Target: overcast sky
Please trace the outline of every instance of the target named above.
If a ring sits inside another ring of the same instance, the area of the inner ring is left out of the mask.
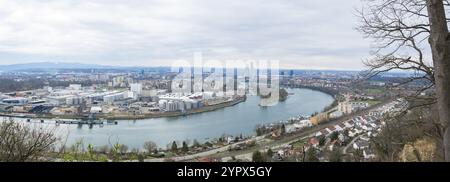
[[[370,41],[363,39],[361,34],[354,30],[356,25],[355,8],[361,8],[360,0],[219,0],[69,0],[0,0],[0,64],[10,64],[34,62],[67,62],[90,63],[108,65],[153,66],[170,65],[171,61],[180,59],[193,60],[193,52],[202,52],[204,59],[226,60],[233,59],[270,59],[279,60],[282,67],[306,69],[363,69],[361,61],[368,57]]]

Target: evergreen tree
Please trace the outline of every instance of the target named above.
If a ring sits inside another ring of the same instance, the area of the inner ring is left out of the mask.
[[[182,147],[182,151],[186,153],[187,152],[189,151],[189,148],[186,142],[184,141],[183,140]]]
[[[178,151],[178,147],[176,142],[174,140],[171,147],[171,151],[175,153],[179,152]]]

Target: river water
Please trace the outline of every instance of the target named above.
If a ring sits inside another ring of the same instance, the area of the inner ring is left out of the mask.
[[[103,125],[101,128],[98,124],[92,128],[86,125],[81,126],[75,125],[59,125],[57,128],[58,133],[67,137],[67,145],[71,145],[81,138],[85,144],[92,144],[96,146],[108,145],[117,142],[125,144],[131,148],[142,148],[144,142],[149,141],[153,141],[160,147],[164,148],[173,141],[182,141],[187,139],[191,141],[195,139],[202,142],[210,139],[219,137],[223,134],[230,134],[236,136],[242,134],[246,136],[255,134],[254,130],[256,125],[276,122],[286,120],[293,116],[306,115],[321,111],[333,102],[333,97],[327,94],[317,91],[306,89],[288,89],[287,91],[291,93],[286,101],[270,107],[259,107],[260,99],[258,96],[248,96],[246,101],[236,105],[209,112],[177,117],[158,118],[139,120],[118,120],[118,125]],[[46,120],[45,123],[54,126],[53,121]]]

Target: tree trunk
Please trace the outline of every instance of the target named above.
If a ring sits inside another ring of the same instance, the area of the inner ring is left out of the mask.
[[[440,122],[442,123],[444,135],[443,141],[444,149],[445,161],[450,162],[450,132],[449,128],[450,122],[450,38],[448,30],[443,0],[427,0],[427,8],[429,16],[429,20],[431,25],[431,32],[430,36],[429,41],[432,51],[433,62],[435,71],[435,78],[437,99],[437,103],[439,115]]]

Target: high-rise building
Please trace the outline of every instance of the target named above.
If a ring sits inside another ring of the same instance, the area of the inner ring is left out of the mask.
[[[142,93],[142,84],[140,83],[134,83],[130,85],[130,91],[136,93],[134,94],[141,95]]]

